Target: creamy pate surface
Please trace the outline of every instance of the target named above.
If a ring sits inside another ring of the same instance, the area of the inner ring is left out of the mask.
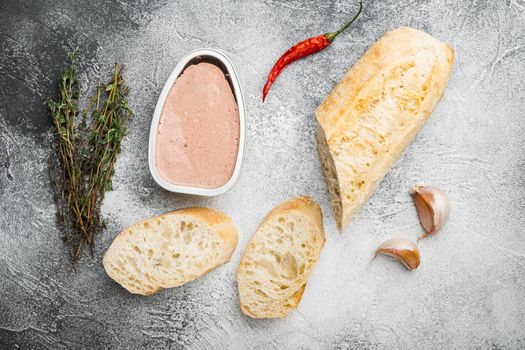
[[[234,171],[238,153],[240,129],[238,108],[233,93],[223,72],[215,65],[208,63],[200,63],[186,68],[176,80],[170,90],[162,110],[156,137],[156,166],[160,176],[172,184],[204,188],[217,188],[227,183]]]

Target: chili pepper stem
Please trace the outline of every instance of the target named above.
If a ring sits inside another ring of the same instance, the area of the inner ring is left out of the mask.
[[[351,20],[338,30],[336,31],[325,34],[326,37],[330,43],[342,32],[347,28],[357,19],[360,14],[362,10],[362,2],[359,2],[359,9],[357,13]]]

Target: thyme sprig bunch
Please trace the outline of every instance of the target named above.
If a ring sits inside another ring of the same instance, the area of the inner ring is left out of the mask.
[[[121,149],[121,142],[126,132],[127,123],[132,114],[127,99],[129,91],[122,77],[123,66],[115,64],[112,77],[107,84],[98,83],[95,95],[91,98],[88,109],[83,111],[79,111],[80,87],[77,72],[78,49],[75,49],[70,55],[70,65],[62,71],[59,79],[57,100],[47,103],[52,116],[56,134],[55,155],[49,161],[51,179],[54,186],[58,221],[63,230],[65,242],[69,245],[71,262],[75,263],[81,256],[84,248],[87,244],[93,254],[94,238],[105,227],[100,214],[101,207],[106,191],[111,189],[111,181],[117,156]]]

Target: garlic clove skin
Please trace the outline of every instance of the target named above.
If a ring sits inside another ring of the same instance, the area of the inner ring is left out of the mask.
[[[420,264],[420,252],[418,246],[413,242],[407,239],[403,238],[396,238],[387,241],[380,245],[377,249],[374,258],[379,254],[386,255],[392,257],[400,262],[409,270],[413,270],[417,268]]]
[[[417,185],[411,189],[411,194],[422,226],[426,232],[426,235],[431,235],[435,234],[442,229],[448,219],[450,211],[450,205],[448,197],[445,192],[433,186]]]

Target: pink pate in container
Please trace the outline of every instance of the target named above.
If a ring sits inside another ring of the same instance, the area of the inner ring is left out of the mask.
[[[173,73],[177,77],[170,76],[158,101],[150,134],[150,148],[149,153],[150,169],[156,181],[164,188],[177,192],[210,195],[220,194],[232,187],[238,176],[244,140],[244,110],[237,80],[230,62],[216,51],[200,50],[189,55],[178,64],[185,64],[180,71],[176,67]],[[210,51],[214,54],[209,58]]]

